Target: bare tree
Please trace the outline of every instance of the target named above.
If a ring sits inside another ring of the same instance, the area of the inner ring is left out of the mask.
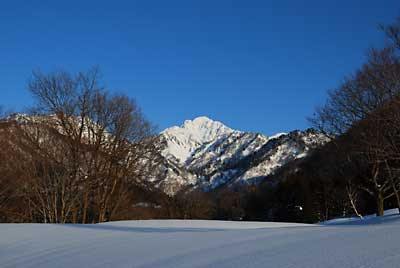
[[[394,47],[400,50],[400,17],[398,17],[396,22],[393,24],[387,26],[383,25],[380,26],[380,28],[384,31],[388,38],[391,42]]]
[[[388,159],[386,153],[388,144],[385,135],[383,122],[385,120],[379,116],[375,112],[364,120],[360,122],[350,131],[349,135],[353,141],[351,145],[350,157],[354,158],[359,162],[358,166],[363,179],[360,188],[375,198],[377,207],[377,214],[381,216],[384,214],[384,201],[393,196],[393,190],[391,180],[388,175],[385,163]]]
[[[134,101],[123,95],[113,95],[109,93],[99,85],[97,69],[93,69],[86,73],[80,73],[75,76],[62,72],[47,74],[35,72],[28,88],[37,101],[35,121],[24,131],[29,138],[30,143],[44,151],[37,169],[39,179],[32,188],[36,190],[35,203],[39,202],[41,211],[54,211],[51,217],[45,216],[47,222],[101,222],[109,220],[117,210],[123,199],[127,199],[129,184],[137,182],[137,175],[134,171],[138,160],[137,153],[143,153],[143,142],[152,132],[152,126],[143,116],[139,108]],[[50,139],[43,138],[43,129],[47,129],[45,136]],[[38,127],[35,131],[33,125]],[[140,146],[142,151],[138,150]]]
[[[308,120],[316,127],[330,133],[339,135],[344,133],[352,127],[354,123],[364,119],[370,114],[398,95],[400,91],[400,63],[392,48],[385,48],[381,50],[371,49],[369,53],[369,57],[368,61],[356,74],[345,79],[344,83],[336,89],[328,92],[328,99],[324,106],[317,107],[315,115]]]
[[[399,156],[392,147],[390,139],[398,139],[391,134],[391,138],[388,135],[390,129],[397,129],[395,120],[389,118],[386,112],[380,112],[385,106],[398,98],[400,91],[400,60],[394,46],[390,46],[383,49],[371,49],[368,55],[368,62],[352,76],[346,79],[344,83],[337,89],[329,92],[328,100],[324,106],[316,109],[316,115],[310,120],[313,125],[329,133],[340,135],[346,134],[351,145],[347,155],[357,162],[363,161],[366,165],[354,165],[362,168],[365,177],[362,189],[376,198],[378,215],[383,215],[384,207],[384,200],[398,194],[398,179],[393,176],[395,160]],[[385,30],[392,41],[398,40],[398,26],[390,26]],[[341,144],[338,149],[344,149]]]

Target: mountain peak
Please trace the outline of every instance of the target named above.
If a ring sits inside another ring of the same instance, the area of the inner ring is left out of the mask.
[[[193,124],[191,123],[198,124],[209,124],[214,122],[218,122],[214,120],[213,120],[206,116],[200,116],[198,117],[197,117],[192,120],[186,120],[185,119],[184,124],[183,126],[187,124]],[[219,121],[218,123],[220,123]]]
[[[213,120],[205,116],[200,116],[190,120],[185,120],[181,126],[175,126],[168,128],[161,132],[163,134],[176,134],[176,132],[186,132],[186,134],[197,136],[200,141],[205,142],[212,140],[216,136],[228,134],[234,131],[234,130],[228,127],[222,123],[218,121]]]
[[[201,116],[191,120],[186,120],[182,126],[174,126],[166,129],[161,133],[165,138],[167,142],[167,147],[164,151],[163,154],[169,158],[173,158],[180,163],[184,163],[197,148],[206,143],[230,134],[235,131],[222,123],[211,119],[205,116]]]
[[[185,129],[198,131],[201,130],[222,130],[225,132],[227,131],[230,132],[234,131],[222,123],[218,121],[213,120],[205,116],[201,116],[191,120],[186,120],[185,119],[184,124],[180,127]],[[207,140],[207,137],[203,137],[206,138]],[[199,131],[202,132],[204,131]]]
[[[184,122],[189,121],[204,122],[211,121],[215,121],[206,116],[200,116],[198,117],[197,117],[192,120],[187,120]]]

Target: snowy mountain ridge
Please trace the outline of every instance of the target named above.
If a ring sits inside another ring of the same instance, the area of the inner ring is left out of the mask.
[[[160,153],[165,159],[163,167],[153,168],[154,172],[149,180],[156,183],[157,187],[172,195],[183,189],[199,188],[205,190],[211,190],[219,187],[237,184],[256,184],[271,175],[278,169],[295,160],[306,156],[309,151],[329,141],[329,137],[324,134],[312,129],[304,131],[295,131],[288,133],[279,133],[270,137],[257,133],[243,132],[232,129],[219,122],[203,116],[190,120],[186,120],[181,127],[174,126],[165,130],[160,133],[160,143],[164,144]]]

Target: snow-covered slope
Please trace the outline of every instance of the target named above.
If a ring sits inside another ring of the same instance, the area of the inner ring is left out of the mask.
[[[291,267],[304,268],[335,267],[359,267],[384,268],[399,267],[400,253],[397,246],[400,239],[400,216],[393,215],[358,224],[346,225],[307,225],[303,224],[230,222],[161,220],[116,222],[94,225],[7,224],[0,225],[0,267],[9,267],[150,267],[176,268],[183,267]]]
[[[281,134],[268,138],[260,134],[250,133],[242,133],[238,134],[234,133],[227,137],[206,145],[197,150],[187,163],[188,170],[192,170],[201,175],[201,182],[203,187],[212,189],[227,183],[256,183],[270,175],[283,166],[296,159],[306,156],[309,150],[328,141],[326,136],[311,130],[303,132],[299,131],[295,131],[288,134]]]
[[[329,141],[329,137],[312,129],[305,131],[294,131],[290,133],[280,133],[271,137],[267,137],[261,134],[236,131],[218,122],[205,117],[199,117],[193,120],[188,120],[180,127],[171,127],[160,133],[160,143],[163,143],[161,154],[166,160],[161,172],[156,168],[152,177],[158,181],[157,186],[162,187],[168,194],[173,194],[182,189],[195,187],[207,190],[240,183],[257,183],[272,174],[278,169],[296,159],[306,156],[309,151]]]

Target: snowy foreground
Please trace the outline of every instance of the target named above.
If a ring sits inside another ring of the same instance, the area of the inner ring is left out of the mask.
[[[390,215],[380,218],[371,218],[360,220],[333,221],[322,225],[314,225],[275,223],[261,223],[163,220],[157,221],[131,221],[92,225],[52,225],[30,224],[0,224],[0,267],[175,267],[332,267],[400,267],[400,216]]]

